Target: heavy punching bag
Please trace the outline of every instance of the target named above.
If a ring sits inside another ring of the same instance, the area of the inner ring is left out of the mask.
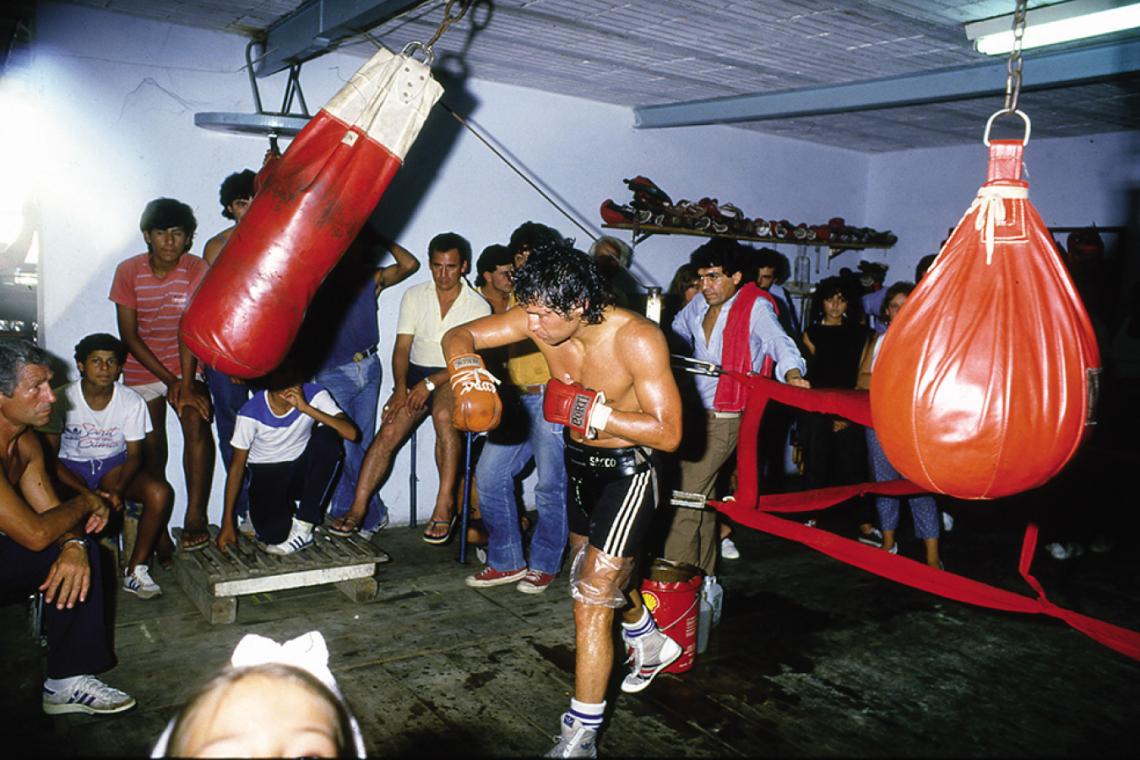
[[[965,499],[990,499],[1016,493],[1044,484],[1070,460],[1092,422],[1101,361],[1088,317],[1046,226],[1028,200],[1028,184],[1021,179],[1023,142],[994,140],[990,145],[989,177],[927,273],[886,332],[871,383],[870,398],[874,426],[887,458],[905,478],[927,489]]]
[[[230,375],[247,378],[263,375],[276,367],[288,352],[317,288],[359,232],[394,175],[442,91],[426,64],[409,57],[380,49],[297,135],[283,156],[266,167],[259,192],[192,299],[180,325],[184,342],[201,361]]]

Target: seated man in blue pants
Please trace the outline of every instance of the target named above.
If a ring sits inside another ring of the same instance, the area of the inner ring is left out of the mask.
[[[323,387],[309,382],[298,386],[296,373],[289,369],[279,369],[266,378],[268,389],[255,394],[239,411],[231,444],[234,451],[226,482],[225,507],[221,529],[216,539],[219,550],[236,543],[236,504],[242,481],[248,479],[249,514],[258,538],[268,553],[280,555],[291,554],[312,545],[314,527],[322,521],[323,513],[339,473],[342,456],[341,439],[356,441],[361,433]],[[299,503],[294,514],[293,503],[296,499]]]
[[[109,512],[106,502],[89,490],[61,503],[50,480],[41,443],[32,428],[48,423],[56,396],[50,387],[51,373],[46,352],[23,340],[0,340],[0,473],[0,593],[44,591],[48,651],[47,676],[43,685],[42,708],[48,714],[80,713],[109,715],[133,708],[135,699],[95,678],[93,674],[109,669],[116,663],[104,619],[104,601],[99,551],[84,535],[104,528]]]
[[[465,579],[468,586],[481,588],[519,581],[516,587],[520,592],[534,594],[544,592],[559,572],[568,537],[566,505],[566,476],[562,425],[545,420],[542,412],[545,387],[550,375],[545,358],[530,339],[509,345],[508,373],[516,403],[504,394],[510,406],[503,425],[491,433],[478,461],[475,480],[482,520],[488,531],[487,564],[480,572]],[[537,473],[535,495],[539,521],[530,540],[529,563],[524,554],[516,503],[515,479],[533,456]],[[509,246],[516,267],[523,266],[532,250],[562,240],[562,234],[542,224],[527,221],[512,233]],[[511,294],[508,307],[520,308]]]

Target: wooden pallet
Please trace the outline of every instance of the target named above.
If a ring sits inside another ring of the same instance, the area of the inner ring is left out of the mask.
[[[211,624],[227,624],[235,621],[239,596],[332,583],[354,602],[373,600],[379,590],[375,575],[376,565],[390,561],[388,554],[359,537],[336,538],[320,531],[314,534],[314,545],[295,554],[282,557],[267,554],[256,547],[256,543],[241,535],[237,549],[231,548],[224,553],[211,541],[205,549],[193,552],[177,551],[173,557],[178,584]]]

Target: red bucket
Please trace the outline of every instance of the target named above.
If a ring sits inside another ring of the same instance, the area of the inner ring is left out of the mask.
[[[658,560],[651,566],[647,579],[642,582],[640,589],[644,603],[661,631],[676,641],[683,649],[681,656],[661,672],[682,673],[692,669],[696,655],[699,606],[698,602],[701,577],[699,570],[686,565],[679,565]]]

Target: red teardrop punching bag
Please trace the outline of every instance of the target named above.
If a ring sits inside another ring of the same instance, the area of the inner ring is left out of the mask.
[[[1028,184],[1021,179],[1023,142],[994,140],[991,144],[988,179],[927,273],[886,332],[871,382],[870,399],[873,423],[887,458],[903,476],[926,489],[968,499],[989,499],[1017,493],[1044,484],[1071,459],[1091,423],[1100,371],[1100,359],[1090,321],[1046,226],[1028,200]]]
[[[259,192],[192,299],[182,319],[181,334],[189,349],[205,364],[240,378],[258,377],[274,369],[288,352],[317,288],[359,232],[400,165],[442,90],[425,63],[380,49],[296,136],[283,156],[265,168]]]

